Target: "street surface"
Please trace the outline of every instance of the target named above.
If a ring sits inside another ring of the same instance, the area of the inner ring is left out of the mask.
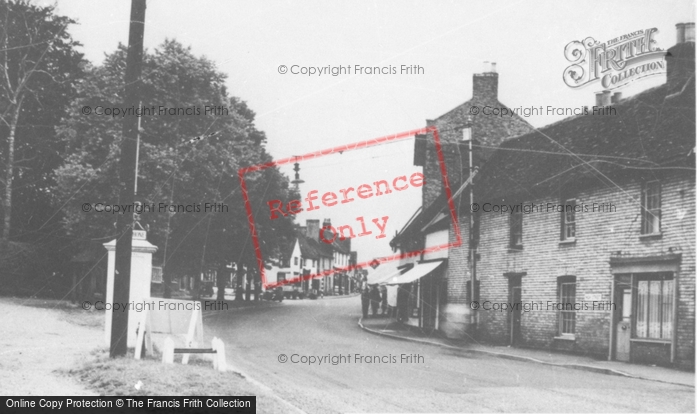
[[[205,332],[208,337],[216,336],[225,340],[228,363],[269,387],[282,398],[309,413],[353,412],[620,412],[694,412],[694,388],[517,361],[469,353],[377,336],[362,330],[356,325],[361,312],[359,297],[314,300],[287,300],[267,306],[237,309],[205,315]],[[345,355],[338,365],[332,365],[330,358],[313,365],[298,363],[303,357],[321,357]],[[384,363],[363,363],[355,360],[356,353],[363,357],[384,357]],[[420,356],[417,363],[401,363],[401,354]]]

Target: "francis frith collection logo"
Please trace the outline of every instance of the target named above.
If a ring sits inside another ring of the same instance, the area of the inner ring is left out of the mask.
[[[653,36],[659,31],[655,28],[650,28],[625,34],[605,42],[601,42],[589,37],[581,41],[573,41],[566,45],[564,52],[566,59],[573,64],[566,68],[563,74],[564,81],[570,88],[579,88],[599,82],[603,89],[610,90],[617,89],[628,85],[632,82],[646,77],[666,74],[665,51],[657,46]]]

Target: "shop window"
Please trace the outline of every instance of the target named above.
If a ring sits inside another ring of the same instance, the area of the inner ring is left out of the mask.
[[[565,276],[559,278],[558,288],[559,290],[559,304],[560,308],[559,313],[559,334],[562,336],[572,336],[575,334],[576,314],[576,280],[575,276]]]
[[[645,235],[650,234],[656,234],[660,233],[661,217],[661,189],[660,182],[656,181],[652,181],[644,184],[642,188],[641,202],[642,208],[642,225],[641,234]]]
[[[564,202],[564,207],[561,214],[561,241],[574,241],[576,236],[576,198],[568,199]]]
[[[635,337],[639,338],[660,339],[672,339],[673,294],[674,284],[670,277],[657,277],[637,280]]]

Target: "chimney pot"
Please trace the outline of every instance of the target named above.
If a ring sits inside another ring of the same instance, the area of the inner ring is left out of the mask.
[[[490,72],[490,62],[486,61],[484,61],[483,64],[483,73],[487,73]]]
[[[695,22],[685,23],[685,41],[688,42],[695,42]]]
[[[602,92],[602,106],[607,106],[611,105],[611,92],[612,91],[606,90]]]
[[[677,35],[677,43],[680,44],[685,42],[685,24],[683,23],[678,23],[677,25],[676,23]]]
[[[613,104],[617,104],[622,98],[622,92],[615,92],[612,97],[612,102]]]
[[[496,63],[494,62],[492,62],[491,65],[491,72],[493,73],[497,73],[496,67]]]
[[[695,42],[695,22],[690,22],[688,23],[680,23],[676,24],[677,34],[677,43],[679,44],[687,42]]]
[[[603,93],[601,92],[599,92],[595,94],[595,106],[603,106]]]

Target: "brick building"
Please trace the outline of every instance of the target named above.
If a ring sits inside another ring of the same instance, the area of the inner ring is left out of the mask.
[[[518,115],[503,117],[474,115],[474,107],[481,113],[497,108],[508,108],[498,100],[498,86],[499,76],[493,63],[485,62],[484,72],[473,76],[472,98],[434,120],[427,120],[427,126],[437,128],[447,177],[453,194],[469,175],[469,153],[463,139],[463,129],[468,128],[474,140],[472,167],[479,167],[485,163],[501,143],[507,139],[532,131],[533,127]],[[450,284],[444,273],[454,271],[452,262],[436,267],[426,262],[446,260],[447,250],[424,255],[406,257],[400,261],[400,268],[409,271],[399,282],[403,285],[397,294],[399,302],[408,303],[406,307],[399,307],[399,316],[409,324],[429,329],[437,329],[438,325],[447,330],[464,330],[464,316],[470,312],[463,299],[466,292],[461,284]],[[431,135],[418,135],[415,140],[414,155],[414,165],[422,166],[425,179],[422,198],[423,205],[392,243],[393,247],[404,252],[411,252],[446,243],[448,239],[449,215],[444,207],[445,191],[442,173],[435,142]],[[465,253],[459,250],[449,252],[453,256]],[[463,240],[468,240],[468,228],[462,228],[467,231]],[[424,261],[425,266],[416,266]],[[422,295],[426,300],[419,300]],[[454,328],[446,327],[454,324]]]
[[[479,212],[474,215],[478,304],[476,331],[472,325],[469,311],[471,268],[468,243],[438,253],[445,263],[438,267],[427,287],[416,292],[415,299],[421,327],[439,330],[450,338],[477,335],[480,341],[571,351],[615,360],[694,367],[695,285],[695,51],[694,24],[679,25],[679,42],[667,51],[667,83],[626,99],[606,92],[598,94],[596,103],[615,109],[606,115],[578,115],[502,142],[477,174],[473,189]],[[429,238],[439,237],[443,241],[456,241],[454,229],[450,226],[444,196],[429,201],[392,242],[396,248],[407,251],[429,245]],[[462,241],[469,241],[471,212],[467,190],[453,196],[457,207]],[[505,214],[492,211],[499,205],[515,206]],[[516,306],[516,310],[497,311],[500,303]],[[479,135],[474,128],[475,147],[480,148]],[[413,296],[404,300],[410,310]]]

